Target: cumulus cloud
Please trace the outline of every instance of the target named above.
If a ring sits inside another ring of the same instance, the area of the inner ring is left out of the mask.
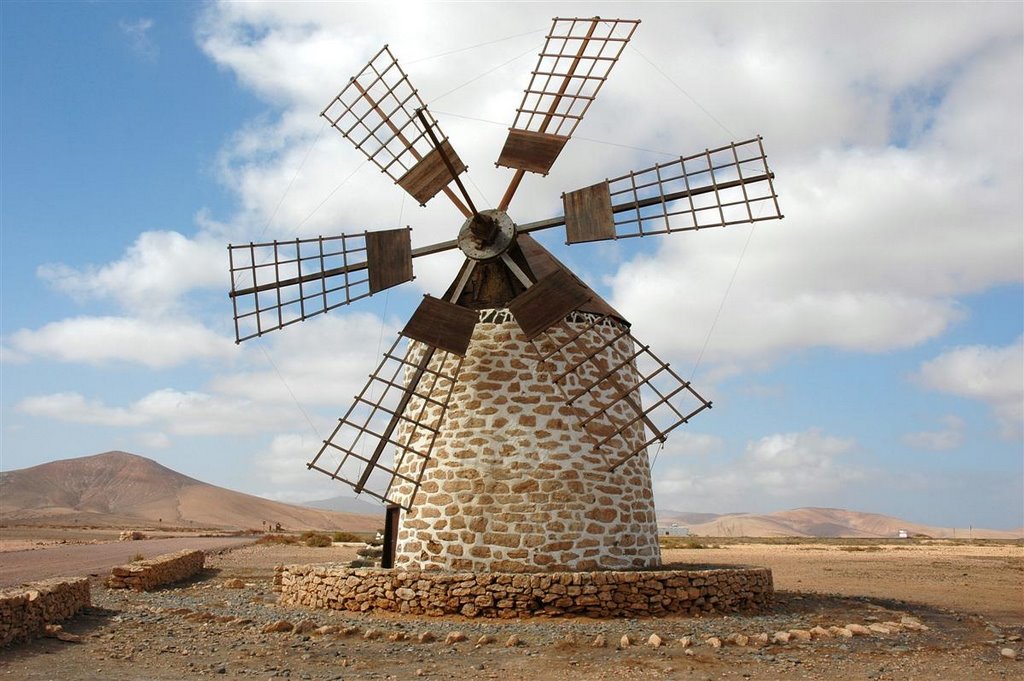
[[[396,338],[397,328],[395,320],[383,321],[376,315],[358,312],[342,313],[333,311],[267,337],[259,352],[253,352],[246,368],[216,375],[211,379],[209,387],[215,393],[233,397],[252,397],[268,404],[288,404],[297,399],[304,405],[323,405],[342,411],[368,380],[368,375],[379,362]]]
[[[150,18],[140,18],[135,20],[122,20],[118,22],[118,27],[127,39],[130,47],[136,54],[148,60],[153,60],[157,58],[159,50],[151,35],[151,30],[156,22]]]
[[[1019,438],[1024,430],[1024,337],[1018,337],[1015,342],[1003,347],[996,347],[977,345],[957,347],[921,365],[916,377],[919,384],[927,388],[983,402],[989,406],[1000,425],[1003,436],[1007,438]]]
[[[22,356],[92,364],[115,362],[135,363],[155,369],[166,369],[194,360],[226,359],[234,353],[234,346],[228,339],[218,335],[195,321],[170,319],[150,320],[128,317],[74,317],[47,324],[36,330],[22,329],[11,334],[7,341],[11,350]]]
[[[914,432],[905,434],[901,440],[906,444],[917,449],[940,451],[955,449],[961,445],[964,439],[964,420],[951,414],[946,416],[941,420],[944,426],[943,430]]]
[[[108,406],[100,400],[91,400],[77,393],[59,393],[29,397],[18,403],[17,409],[26,414],[61,421],[117,427],[157,426],[162,432],[185,435],[210,435],[273,432],[292,425],[297,421],[293,415],[272,407],[243,399],[234,399],[193,391],[181,391],[162,389],[149,394],[125,407]]]
[[[161,316],[179,309],[182,296],[197,288],[228,287],[227,262],[225,244],[203,234],[193,239],[172,231],[148,231],[142,233],[119,260],[100,266],[74,268],[58,263],[42,265],[37,274],[58,290],[80,301],[92,299],[111,299],[136,315]]]
[[[965,317],[957,296],[1020,279],[1022,240],[1019,228],[1021,169],[1013,150],[1020,148],[1019,44],[1006,16],[949,9],[956,21],[903,6],[885,7],[885,22],[854,8],[791,7],[784,15],[762,17],[757,30],[736,23],[729,8],[693,6],[693,20],[680,24],[678,6],[608,6],[609,14],[639,15],[644,23],[578,133],[547,178],[528,177],[514,205],[515,220],[545,218],[560,211],[559,192],[664,159],[637,148],[687,153],[718,143],[723,135],[765,133],[786,221],[758,226],[720,318],[717,311],[749,233],[746,228],[665,237],[653,253],[632,254],[629,244],[617,244],[621,264],[601,281],[646,342],[691,361],[699,354],[712,321],[719,318],[704,359],[736,371],[806,348],[829,347],[858,352],[887,352],[934,339]],[[467,63],[454,43],[450,57],[424,37],[432,26],[478,23],[474,9],[451,16],[410,6],[407,22],[382,22],[382,7],[356,13],[333,7],[226,4],[209,5],[199,28],[200,45],[212,59],[284,109],[279,117],[255,121],[224,148],[221,173],[243,202],[239,222],[272,235],[290,236],[411,225],[417,246],[450,237],[461,220],[441,196],[421,210],[314,114],[387,41],[427,101],[464,84],[437,105],[444,130],[472,169],[470,190],[496,201],[509,175],[492,167],[534,56],[516,57],[542,39],[529,31],[549,24],[549,9],[533,8],[505,18],[500,41],[477,63]],[[459,257],[417,259],[417,287],[435,292],[451,280]],[[576,246],[568,255],[586,277],[599,246]],[[699,68],[688,54],[698,54],[715,69]],[[477,82],[473,77],[505,62],[510,63]],[[666,106],[648,106],[655,87]],[[587,139],[615,140],[623,146],[597,145]],[[994,141],[991,130],[1007,131],[1011,138]],[[978,107],[978,102],[998,100],[1003,107]],[[672,48],[682,39],[689,46],[685,54]],[[842,39],[854,28],[863,40]]]
[[[870,473],[852,459],[857,450],[856,441],[825,434],[816,428],[800,432],[773,434],[748,443],[739,457],[712,457],[702,462],[681,463],[673,459],[662,459],[664,468],[658,471],[654,481],[655,493],[660,507],[681,510],[692,509],[730,511],[757,507],[774,509],[789,504],[829,503],[830,497],[848,485],[864,480]]]
[[[287,433],[274,436],[267,448],[256,456],[256,466],[260,473],[261,485],[266,485],[266,491],[259,495],[282,501],[298,502],[329,498],[344,493],[348,488],[319,472],[310,470],[305,465],[313,459],[322,443],[319,439],[297,433]]]

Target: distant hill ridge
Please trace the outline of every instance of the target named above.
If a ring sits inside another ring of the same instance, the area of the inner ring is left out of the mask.
[[[832,508],[808,507],[763,514],[744,513],[716,514],[691,513],[670,510],[658,511],[658,519],[663,528],[675,524],[688,529],[692,535],[723,537],[842,537],[859,538],[896,537],[899,530],[905,530],[911,535],[924,535],[935,538],[989,538],[1012,539],[1024,536],[1024,530],[1003,531],[978,528],[969,529],[928,526],[885,515]]]
[[[286,529],[374,531],[383,525],[383,508],[360,499],[338,497],[301,506],[277,502],[211,485],[175,471],[145,457],[121,451],[112,451],[91,456],[55,461],[24,469],[0,472],[0,517],[5,523],[116,526],[151,526],[238,529],[265,529],[279,523]],[[969,530],[933,527],[878,514],[831,508],[802,508],[765,514],[739,513],[723,514],[695,513],[658,509],[658,520],[662,528],[675,524],[686,527],[692,535],[764,537],[783,536],[808,537],[895,537],[899,529],[938,538],[968,536]],[[1020,538],[1024,530],[1002,531],[973,528],[970,537]]]
[[[121,451],[111,451],[91,456],[55,461],[28,468],[0,473],[0,512],[5,522],[33,524],[50,523],[106,525],[120,526],[138,524],[233,529],[274,527],[278,523],[289,529],[372,531],[382,526],[383,516],[336,512],[281,503],[211,485],[179,473],[145,457]]]

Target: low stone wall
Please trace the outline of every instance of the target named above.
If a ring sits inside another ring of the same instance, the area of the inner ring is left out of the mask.
[[[0,590],[0,646],[19,641],[23,641],[41,634],[46,624],[53,624],[69,618],[91,603],[88,577],[77,578],[60,578],[30,583],[18,588]]]
[[[347,567],[339,564],[279,566],[274,581],[282,604],[351,611],[381,610],[429,616],[453,615],[499,617],[580,615],[594,617],[635,617],[675,613],[692,615],[705,612],[762,611],[770,605],[773,589],[771,570],[755,567],[546,573],[485,573],[391,570]]]
[[[148,591],[163,585],[184,580],[204,569],[205,553],[199,550],[184,550],[176,553],[162,555],[155,558],[114,567],[106,583],[108,588],[126,588],[138,591]]]

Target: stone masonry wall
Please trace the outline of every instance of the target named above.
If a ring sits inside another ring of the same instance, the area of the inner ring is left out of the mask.
[[[205,558],[204,552],[199,550],[184,550],[176,553],[167,554],[151,559],[114,567],[106,583],[108,588],[127,588],[137,591],[148,591],[163,585],[187,579],[203,569]]]
[[[69,618],[91,602],[89,579],[83,578],[61,578],[29,583],[19,588],[0,590],[0,647],[13,642],[23,641],[41,634],[46,624],[53,624]]]
[[[454,615],[492,617],[548,616],[635,617],[674,613],[694,615],[707,612],[762,611],[770,605],[773,593],[772,574],[768,568],[739,568],[555,573],[547,574],[501,573],[456,573],[350,568],[339,565],[292,565],[279,567],[274,581],[282,604],[315,608],[355,611],[381,610],[428,616]]]
[[[419,491],[408,481],[396,486],[396,497],[405,500],[416,491],[410,510],[401,515],[395,564],[397,568],[461,571],[537,572],[541,571],[652,568],[661,564],[647,453],[643,450],[610,473],[606,471],[616,452],[598,453],[553,377],[584,356],[574,345],[568,356],[542,366],[535,350],[507,311],[485,311],[483,320],[477,325],[430,458],[423,469]],[[606,351],[618,357],[630,357],[633,350],[630,340],[619,340]],[[622,437],[639,447],[644,441],[642,425],[627,427]],[[438,407],[413,400],[406,411],[428,410],[422,421],[433,421]],[[617,323],[606,322],[594,331],[610,339],[622,329]],[[412,457],[402,473],[415,479],[421,462]],[[591,380],[605,365],[597,364],[583,380]]]

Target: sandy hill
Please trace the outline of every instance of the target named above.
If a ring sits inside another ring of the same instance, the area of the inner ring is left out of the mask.
[[[812,507],[780,511],[767,514],[738,513],[726,514],[699,514],[667,510],[659,513],[659,523],[663,526],[675,524],[688,528],[692,535],[727,537],[775,537],[780,536],[803,537],[850,537],[855,538],[896,537],[899,530],[906,530],[912,535],[925,535],[936,538],[962,537],[1011,539],[1022,537],[1022,532],[981,529],[942,528],[920,524],[885,515],[830,508],[816,508]]]
[[[92,456],[56,461],[28,468],[0,473],[0,518],[11,523],[133,526],[143,524],[150,526],[243,529],[273,526],[278,523],[287,529],[370,531],[378,529],[383,523],[383,516],[335,512],[276,502],[211,485],[181,474],[146,458],[125,452],[113,451]]]

